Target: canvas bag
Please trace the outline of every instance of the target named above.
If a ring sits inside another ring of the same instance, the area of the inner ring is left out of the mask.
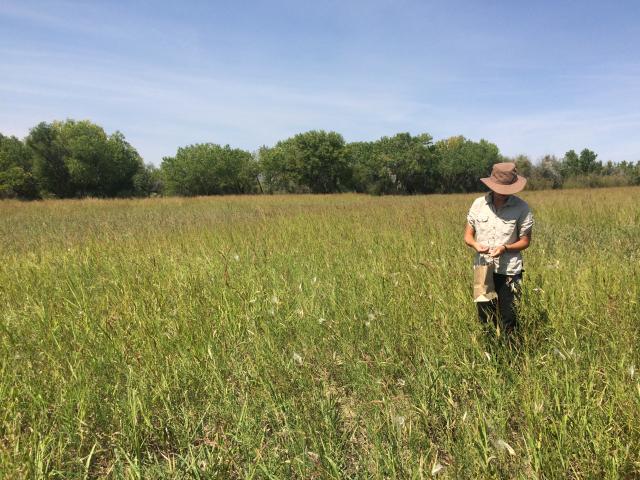
[[[497,298],[497,294],[495,290],[494,277],[494,260],[490,257],[484,255],[480,255],[480,261],[478,265],[474,265],[474,271],[473,292],[474,302],[487,302]]]

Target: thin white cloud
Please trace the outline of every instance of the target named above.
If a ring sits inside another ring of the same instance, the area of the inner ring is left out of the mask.
[[[408,121],[415,113],[415,103],[396,94],[376,88],[354,90],[329,81],[321,90],[315,87],[292,87],[266,82],[259,78],[238,80],[218,76],[185,74],[158,67],[139,67],[128,65],[123,69],[114,69],[110,62],[95,61],[80,70],[73,61],[33,62],[22,65],[19,58],[8,58],[9,71],[15,73],[0,79],[0,100],[21,109],[27,100],[41,102],[39,117],[22,116],[23,121],[32,119],[21,127],[23,136],[29,127],[42,120],[71,117],[108,118],[107,123],[121,129],[148,160],[158,162],[161,156],[173,154],[176,148],[184,143],[214,141],[221,143],[232,143],[252,150],[265,143],[270,144],[291,134],[311,128],[334,129],[347,132],[359,124],[368,128]],[[0,115],[0,130],[16,132],[16,115]],[[160,149],[135,142],[135,137],[166,145],[170,140],[176,142],[159,153]]]
[[[562,154],[570,148],[591,147],[607,159],[640,158],[640,148],[635,138],[640,126],[639,64],[610,61],[570,74],[526,57],[516,61],[489,50],[487,57],[475,57],[476,53],[504,43],[503,32],[452,30],[452,36],[421,49],[406,32],[382,32],[397,46],[402,44],[389,34],[406,35],[408,49],[415,55],[415,59],[402,52],[379,52],[375,47],[387,48],[382,41],[370,47],[371,37],[352,33],[350,22],[372,22],[382,30],[386,28],[385,11],[397,11],[391,0],[360,17],[363,5],[342,7],[353,15],[336,20],[345,31],[338,48],[317,65],[297,68],[292,57],[280,62],[279,50],[265,50],[266,55],[257,66],[250,64],[260,46],[249,52],[242,47],[236,52],[254,55],[225,63],[215,55],[230,46],[230,41],[212,48],[201,41],[197,29],[174,19],[153,15],[140,20],[134,11],[118,16],[123,5],[80,2],[35,3],[6,0],[0,4],[0,22],[26,22],[46,30],[70,33],[73,42],[61,38],[54,46],[40,38],[27,46],[2,36],[3,74],[0,78],[0,131],[22,136],[39,121],[68,118],[90,118],[111,131],[120,128],[147,160],[159,162],[162,156],[174,154],[176,147],[189,143],[211,141],[253,149],[311,128],[335,129],[349,140],[370,140],[400,131],[429,132],[437,138],[460,134],[493,141],[507,154],[527,153],[534,157],[547,153]],[[102,46],[117,44],[152,52],[150,56]],[[421,28],[419,19],[411,18],[407,29],[414,33]],[[104,42],[77,42],[77,38],[108,40]]]

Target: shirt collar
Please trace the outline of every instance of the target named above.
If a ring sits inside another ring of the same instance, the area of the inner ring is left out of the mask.
[[[493,204],[493,192],[489,191],[485,196],[485,200],[487,204]],[[514,195],[509,195],[508,199],[507,200],[504,205],[505,207],[508,206],[513,205],[515,201],[515,199]]]

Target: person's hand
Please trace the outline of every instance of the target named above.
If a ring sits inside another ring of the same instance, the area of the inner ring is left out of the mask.
[[[489,251],[489,247],[483,244],[479,243],[476,242],[474,245],[475,250],[479,253],[488,253]]]
[[[506,248],[503,244],[499,246],[494,248],[489,251],[489,255],[493,258],[498,257],[502,254],[506,252]]]

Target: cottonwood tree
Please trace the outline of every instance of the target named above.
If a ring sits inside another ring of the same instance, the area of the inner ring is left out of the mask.
[[[326,132],[322,130],[315,130],[295,135],[289,139],[278,142],[273,148],[263,148],[260,152],[260,164],[268,191],[326,193],[345,191],[349,188],[351,181],[351,175],[345,150],[345,142],[342,136],[335,132]]]
[[[257,191],[257,165],[250,152],[239,149],[233,149],[228,145],[222,146],[210,143],[197,144],[179,148],[175,157],[164,157],[161,166],[161,177],[164,183],[166,193],[173,195],[183,195],[187,196],[252,193]]]
[[[118,132],[108,136],[103,128],[88,121],[67,120],[63,122],[55,121],[49,124],[44,122],[33,128],[26,140],[34,155],[34,174],[42,190],[58,197],[78,197],[89,196],[108,197],[132,195],[134,190],[133,178],[144,166],[141,158],[137,152],[125,139],[124,135]]]
[[[448,139],[439,141],[435,144],[438,161],[438,170],[440,178],[440,185],[438,190],[443,193],[457,192],[483,191],[484,187],[478,179],[490,175],[492,165],[502,160],[497,146],[483,139],[478,142],[471,141],[462,136],[456,136]]]
[[[424,193],[436,191],[438,182],[438,164],[431,135],[425,133],[413,136],[409,133],[399,133],[391,137],[383,137],[374,142],[357,142],[347,145],[347,156],[352,173],[353,183],[356,190],[376,194],[401,193],[405,194]]]
[[[38,197],[38,191],[35,179],[32,173],[32,166],[33,160],[31,152],[25,144],[17,138],[13,136],[9,137],[0,134],[0,198],[12,198],[33,199]]]

